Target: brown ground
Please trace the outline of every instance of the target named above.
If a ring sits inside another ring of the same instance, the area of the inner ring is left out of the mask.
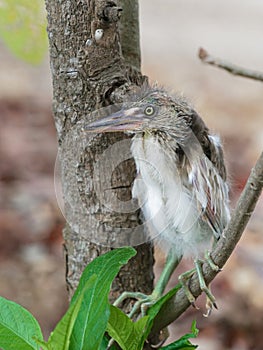
[[[47,336],[67,307],[67,297],[65,289],[61,231],[63,219],[56,202],[53,181],[54,164],[56,156],[56,137],[51,112],[51,87],[47,62],[40,67],[33,68],[15,59],[1,45],[0,50],[0,194],[0,295],[19,302],[33,313],[40,322]],[[262,102],[263,84],[231,76],[224,72],[202,65],[196,57],[197,48],[202,45],[215,54],[247,67],[263,70],[262,61],[263,54],[261,44],[263,6],[256,1],[239,1],[237,10],[225,0],[220,2],[220,6],[210,1],[184,1],[166,0],[165,4],[159,0],[145,0],[141,5],[143,58],[144,71],[153,79],[176,90],[183,91],[193,102],[210,127],[221,134],[224,142],[232,188],[232,203],[236,200],[263,145],[263,106]],[[211,287],[218,300],[219,311],[215,311],[209,319],[203,317],[204,299],[199,299],[200,312],[191,308],[171,330],[172,336],[176,338],[189,330],[193,318],[197,319],[200,336],[196,341],[202,350],[247,349],[259,350],[263,348],[262,332],[263,324],[263,201],[262,196],[249,225],[234,254]],[[159,273],[163,259],[160,253],[155,272]],[[179,272],[189,267],[189,263],[184,263]],[[170,286],[176,283],[175,277]]]

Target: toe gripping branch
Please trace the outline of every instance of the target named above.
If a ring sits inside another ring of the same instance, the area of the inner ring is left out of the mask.
[[[133,306],[128,316],[131,318],[138,314],[141,314],[141,316],[145,316],[149,307],[156,303],[163,294],[166,285],[172,273],[180,260],[181,259],[169,258],[169,255],[162,274],[159,279],[154,290],[151,295],[147,295],[143,293],[139,292],[125,292],[120,295],[116,300],[113,305],[119,307],[126,299],[135,299],[136,301]],[[206,283],[204,279],[202,267],[204,262],[208,263],[212,270],[217,272],[221,270],[212,260],[211,257],[210,252],[206,252],[205,257],[205,261],[197,259],[194,262],[195,268],[185,272],[179,276],[179,280],[189,301],[197,310],[198,308],[195,304],[196,299],[190,290],[188,284],[190,278],[196,273],[197,273],[199,284],[201,289],[206,295],[207,300],[206,305],[207,313],[203,316],[209,316],[213,308],[217,308],[216,300],[209,287]]]
[[[147,309],[155,303],[159,298],[160,297],[154,294],[148,295],[138,292],[123,292],[116,300],[113,305],[115,306],[119,306],[123,303],[122,302],[128,299],[133,299],[137,300],[133,306],[129,314],[128,313],[129,318],[133,318],[136,314],[141,313],[142,317],[146,315]]]
[[[137,300],[133,306],[131,311],[128,316],[131,318],[141,311],[141,316],[145,316],[148,308],[158,301],[158,300],[163,294],[169,280],[172,274],[179,263],[182,257],[175,254],[172,249],[168,254],[165,266],[159,279],[157,282],[155,287],[151,295],[146,295],[142,293],[138,292],[125,292],[121,294],[119,298],[115,301],[114,306],[120,306],[123,301],[127,299],[135,299]]]
[[[206,295],[206,306],[207,312],[203,315],[206,317],[210,315],[213,307],[216,309],[218,309],[216,302],[216,300],[209,287],[206,283],[204,279],[202,267],[204,262],[208,263],[212,270],[217,272],[222,270],[212,261],[210,252],[206,252],[205,257],[205,261],[197,259],[194,262],[195,266],[196,267],[188,271],[187,271],[179,276],[179,280],[181,283],[187,297],[192,306],[198,309],[195,304],[195,299],[196,299],[190,290],[188,284],[189,279],[193,276],[194,273],[197,273],[200,288]]]

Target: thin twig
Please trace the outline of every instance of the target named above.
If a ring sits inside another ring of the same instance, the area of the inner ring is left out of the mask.
[[[261,72],[256,71],[240,67],[224,60],[214,57],[208,53],[205,49],[201,48],[200,47],[198,55],[199,57],[203,62],[223,69],[234,75],[236,75],[260,81],[263,81],[263,73]]]
[[[238,242],[252,214],[262,191],[263,183],[263,151],[255,166],[251,171],[250,175],[238,201],[235,210],[233,211],[231,219],[224,233],[224,234],[218,242],[211,256],[214,261],[221,269],[230,256]],[[156,318],[151,333],[152,336],[171,323],[179,317],[190,305],[190,304],[183,290],[181,288],[173,298],[172,298],[165,304]],[[199,296],[201,293],[197,275],[195,274],[189,282],[190,289],[195,297]],[[217,273],[211,269],[206,262],[203,267],[204,278],[208,284],[214,279]]]

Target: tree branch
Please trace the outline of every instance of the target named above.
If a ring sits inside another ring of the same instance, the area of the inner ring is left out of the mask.
[[[230,256],[238,242],[253,212],[262,190],[263,184],[263,152],[262,152],[255,166],[251,171],[250,175],[234,210],[230,221],[224,233],[220,239],[211,255],[214,262],[221,268],[222,268]],[[166,303],[163,307],[155,320],[150,337],[152,337],[162,329],[178,318],[190,305],[188,300],[185,295],[184,291],[180,289],[177,294]],[[205,280],[208,284],[214,279],[217,274],[207,263],[204,263],[203,268],[203,272]],[[195,274],[189,282],[190,289],[195,297],[199,296],[201,293],[197,275]]]
[[[215,57],[209,54],[205,49],[201,48],[200,47],[198,55],[202,62],[221,68],[225,70],[234,75],[236,75],[260,81],[263,81],[263,73],[256,71],[240,67],[231,63]]]

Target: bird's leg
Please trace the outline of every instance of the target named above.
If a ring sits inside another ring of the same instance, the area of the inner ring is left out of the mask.
[[[193,307],[197,308],[195,304],[195,298],[191,292],[187,284],[187,282],[193,275],[196,271],[196,268],[194,268],[190,270],[183,273],[178,277],[179,281],[182,285],[182,287],[184,290],[186,296],[189,301]]]
[[[203,316],[209,316],[213,307],[217,309],[217,307],[216,300],[204,279],[202,269],[203,261],[199,259],[197,259],[193,262],[195,263],[195,268],[182,274],[179,276],[179,280],[182,284],[182,286],[184,289],[186,295],[190,303],[195,307],[195,298],[189,289],[187,282],[192,275],[196,272],[198,276],[199,284],[202,291],[205,292],[207,300],[206,305],[207,313]],[[211,257],[210,252],[207,251],[205,254],[205,259],[213,271],[220,271],[221,269],[212,261]]]
[[[164,268],[151,295],[142,297],[135,303],[129,315],[130,319],[131,318],[141,309],[141,313],[143,317],[146,313],[147,309],[155,303],[162,295],[165,289],[172,274],[182,258],[182,256],[178,257],[174,252],[171,248],[168,254]]]
[[[203,316],[209,316],[212,310],[212,307],[217,308],[216,300],[211,291],[204,280],[203,273],[202,269],[203,261],[199,259],[198,259],[196,260],[195,261],[195,265],[201,290],[206,294],[206,300],[207,298],[206,305],[207,313]],[[217,269],[216,271],[218,271],[218,266]]]
[[[204,280],[203,278],[204,286],[203,285],[204,289],[202,287],[200,282],[200,286],[201,288],[206,294],[206,305],[207,313],[203,315],[206,317],[207,317],[211,314],[212,308],[213,307],[217,309],[217,306],[215,298],[211,292],[209,285],[206,285]],[[205,254],[205,259],[213,271],[217,272],[222,270],[219,266],[214,263],[211,257],[211,255],[210,251],[206,251]],[[201,273],[203,276],[202,270],[201,268]]]
[[[173,249],[171,249],[168,254],[164,268],[159,278],[153,291],[152,295],[156,295],[158,298],[161,297],[166,287],[173,272],[180,262],[182,258],[182,256],[178,257],[175,253]]]
[[[122,293],[118,299],[114,302],[114,306],[118,306],[125,300],[129,298],[135,299],[137,300],[132,309],[129,315],[130,319],[141,310],[142,317],[146,314],[147,309],[151,306],[161,297],[170,278],[173,272],[181,260],[182,257],[178,257],[172,249],[168,254],[164,268],[158,281],[151,295],[146,295],[142,293],[138,292],[126,292]]]

